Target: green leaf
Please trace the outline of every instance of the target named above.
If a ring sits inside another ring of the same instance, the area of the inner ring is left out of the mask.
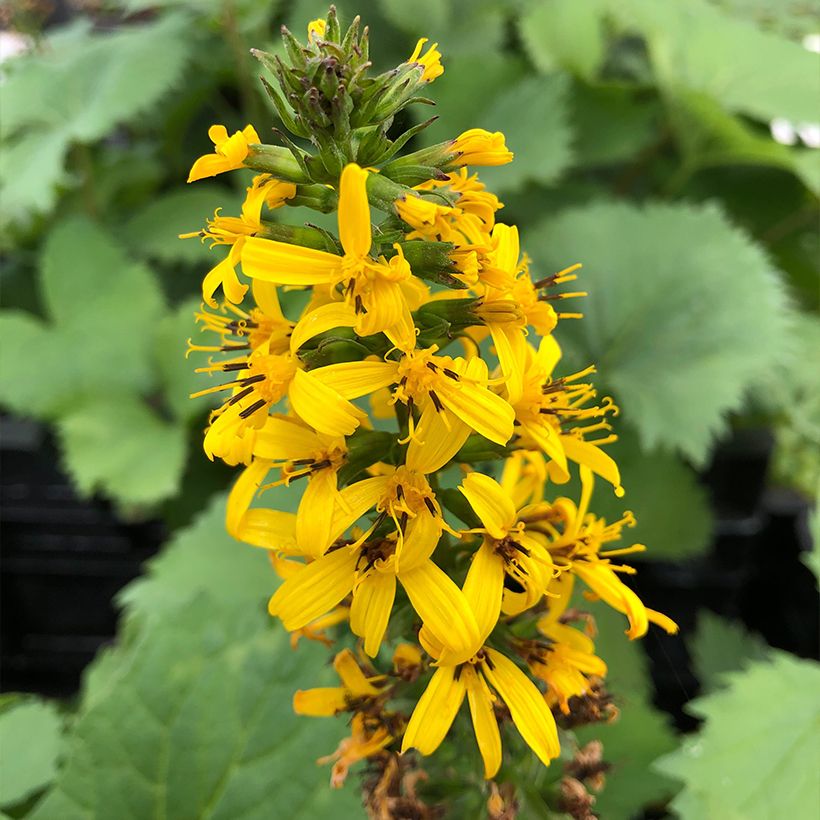
[[[55,187],[63,180],[63,158],[70,142],[93,142],[105,136],[117,125],[135,118],[159,102],[177,83],[193,51],[194,40],[188,32],[188,16],[170,13],[152,23],[120,27],[112,33],[91,33],[89,21],[84,20],[50,34],[38,49],[8,61],[7,75],[0,87],[0,107],[3,111],[2,128],[4,163],[0,172],[5,210],[4,222],[25,223],[30,213],[47,211],[55,204]]]
[[[643,451],[634,435],[620,425],[615,425],[620,440],[605,449],[618,463],[626,496],[618,499],[608,486],[600,482],[596,485],[594,505],[595,513],[610,522],[619,519],[627,509],[633,512],[637,520],[636,526],[624,530],[624,546],[634,543],[646,544],[647,550],[640,558],[674,560],[701,552],[708,544],[712,531],[713,518],[706,491],[699,485],[694,471],[672,453],[661,451]]]
[[[133,263],[101,228],[85,218],[73,217],[63,222],[49,233],[42,253],[40,285],[43,301],[56,326],[66,358],[65,368],[72,373],[75,395],[148,389],[156,380],[152,359],[154,327],[166,311],[163,297],[151,271],[141,265]]]
[[[575,83],[571,95],[571,107],[573,111],[573,129],[575,137],[573,145],[574,163],[577,167],[614,165],[629,160],[653,141],[657,140],[662,111],[657,100],[627,86],[611,85],[588,86],[582,83]]]
[[[52,782],[57,772],[57,766],[62,744],[61,734],[62,722],[55,706],[45,701],[20,696],[0,712],[0,806],[7,808],[19,803]]]
[[[289,648],[287,634],[258,609],[227,610],[205,594],[167,617],[154,619],[140,634],[132,648],[119,657],[119,669],[110,671],[105,685],[90,704],[83,705],[69,740],[65,765],[55,786],[30,816],[31,820],[157,817],[263,820],[282,815],[301,820],[361,816],[353,783],[340,792],[329,789],[329,770],[314,763],[319,755],[332,752],[344,730],[343,721],[296,716],[290,709],[294,690],[319,684],[329,676],[322,670],[327,654],[323,648],[305,641],[295,653]]]
[[[731,17],[703,0],[689,0],[685,3],[658,3],[654,0],[607,0],[608,11],[627,31],[636,31],[646,37],[653,64],[660,84],[673,94],[679,88],[702,92],[711,96],[727,109],[763,120],[782,117],[798,122],[811,122],[816,119],[818,86],[815,55],[797,44],[772,33],[763,32],[747,22]],[[763,66],[776,66],[777,70],[766,70]]]
[[[450,21],[451,8],[449,4],[440,0],[419,0],[411,5],[401,0],[379,0],[379,7],[390,23],[403,30],[416,34],[420,33],[423,27],[426,36],[431,36],[428,32],[443,29]]]
[[[649,769],[649,764],[660,755],[675,748],[678,741],[666,717],[652,706],[650,700],[651,685],[645,657],[638,642],[630,642],[624,634],[625,618],[602,605],[593,609],[599,632],[596,641],[596,653],[606,661],[609,668],[606,687],[614,694],[620,713],[616,721],[610,724],[594,724],[574,730],[580,744],[599,738],[604,745],[604,759],[613,766],[607,775],[605,789],[596,797],[595,812],[606,818],[626,818],[636,815],[646,804],[668,798],[676,791],[674,781]]]
[[[156,329],[156,361],[164,392],[165,401],[179,420],[185,421],[202,416],[208,406],[205,396],[195,400],[190,398],[190,394],[203,388],[203,376],[195,372],[196,363],[186,357],[187,343],[198,331],[195,321],[195,316],[201,304],[199,299],[190,299],[182,304],[171,314],[162,319]]]
[[[163,421],[138,398],[128,394],[96,397],[78,405],[58,419],[58,429],[65,463],[79,491],[86,495],[101,492],[125,504],[143,505],[154,503],[177,492],[184,463],[186,445],[184,429]]]
[[[569,78],[561,73],[545,76],[529,77],[506,89],[478,119],[475,125],[491,131],[502,130],[506,136],[507,147],[515,153],[514,162],[500,167],[483,169],[481,178],[491,189],[503,192],[519,191],[527,182],[554,183],[571,162],[571,134],[568,119],[568,100]]]
[[[804,36],[816,33],[817,27],[816,13],[811,4],[795,0],[785,3],[780,0],[709,0],[712,4],[735,16],[752,22],[762,29],[772,31],[800,41]]]
[[[209,258],[210,243],[203,243],[196,237],[185,240],[179,239],[179,234],[197,231],[205,226],[206,220],[213,217],[216,208],[222,208],[225,216],[239,211],[236,193],[222,185],[204,185],[178,189],[155,200],[133,216],[126,224],[123,230],[123,240],[135,254],[164,262],[198,262]],[[218,258],[213,258],[211,263],[216,264]]]
[[[679,750],[660,759],[656,764],[656,769],[685,782],[684,790],[671,806],[683,813],[685,805],[699,805],[706,810],[698,816],[725,818],[729,820],[767,820],[773,817],[810,817],[817,811],[817,773],[820,766],[820,663],[799,659],[782,652],[772,652],[771,661],[758,661],[743,672],[731,675],[728,687],[690,704],[691,712],[707,720],[705,725],[696,735],[686,739]]]
[[[269,563],[266,551],[235,541],[225,530],[226,495],[216,496],[206,510],[188,527],[178,532],[159,554],[147,563],[145,573],[122,590],[117,597],[118,604],[125,608],[127,615],[165,617],[182,603],[204,593],[220,606],[238,606],[250,609],[259,608],[272,594],[280,581]],[[263,500],[279,509],[292,509],[293,503],[287,503],[291,495],[283,488],[274,488],[263,495]]]
[[[519,33],[530,59],[540,71],[547,73],[559,68],[565,68],[588,80],[594,79],[604,58],[604,42],[603,21],[595,0],[580,3],[575,0],[538,0],[528,7],[527,11],[519,20]]]
[[[600,382],[613,391],[629,422],[637,427],[644,449],[659,447],[677,449],[697,462],[705,459],[712,437],[723,428],[726,414],[741,407],[745,392],[779,361],[785,341],[786,299],[779,277],[764,255],[712,205],[700,206],[655,204],[640,208],[624,204],[595,203],[566,212],[527,230],[525,246],[537,262],[536,273],[557,270],[577,260],[585,263],[578,282],[590,295],[577,303],[585,320],[560,326],[560,340],[569,353],[567,367],[597,364]]]
[[[743,668],[751,661],[761,661],[767,657],[769,651],[766,643],[760,638],[746,631],[743,626],[703,610],[698,613],[697,630],[690,645],[697,677],[706,691],[713,691],[721,686],[726,673],[738,671]]]

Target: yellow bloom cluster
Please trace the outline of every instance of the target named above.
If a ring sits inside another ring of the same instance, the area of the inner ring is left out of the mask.
[[[495,776],[503,762],[499,719],[511,721],[544,765],[560,753],[553,708],[566,712],[607,669],[584,630],[569,625],[574,613],[567,609],[575,582],[626,616],[630,639],[643,636],[650,621],[674,632],[670,619],[646,607],[619,576],[632,570],[612,558],[644,548],[609,549],[633,517],[608,524],[588,510],[595,474],[622,493],[617,465],[601,448],[614,440],[607,417],[618,412],[610,398],[599,400],[589,378],[595,368],[557,376],[562,351],[552,333],[561,319],[580,316],[555,310],[560,299],[585,294],[549,291],[576,278],[577,264],[551,276],[532,276],[515,227],[495,221],[502,204],[470,169],[512,161],[503,134],[473,129],[442,145],[365,168],[348,156],[334,182],[264,171],[253,178],[239,217],[215,215],[198,235],[229,252],[204,278],[200,329],[215,335],[211,344],[190,344],[191,350],[212,353],[199,372],[228,379],[195,395],[222,391],[227,397],[212,414],[203,442],[207,455],[244,468],[229,496],[226,529],[239,540],[266,549],[282,580],[268,608],[294,634],[331,642],[326,631],[344,623],[359,640],[357,654],[345,648],[335,659],[342,686],[298,692],[293,703],[298,712],[317,716],[352,711],[352,733],[335,755],[333,782],[341,783],[350,764],[397,746],[430,755],[443,742],[466,696],[487,779]],[[189,181],[244,167],[264,170],[262,158],[273,155],[251,126],[230,136],[223,126],[210,128],[216,151],[195,161]],[[272,220],[262,212],[315,201],[338,208],[338,235]],[[422,39],[403,68],[418,86],[444,73],[435,44],[421,57]],[[265,506],[265,488],[297,482],[302,491],[295,515]],[[430,678],[411,715],[392,707],[404,686]],[[311,22],[306,50],[320,50],[334,20]],[[555,491],[577,471],[583,488],[577,503]],[[393,650],[390,670],[376,671],[388,644]],[[431,168],[428,178],[405,185],[417,168]]]

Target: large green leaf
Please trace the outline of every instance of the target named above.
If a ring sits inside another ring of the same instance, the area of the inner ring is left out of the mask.
[[[29,816],[34,820],[58,820],[128,818],[196,818],[264,820],[277,816],[305,819],[361,816],[352,784],[338,793],[327,786],[328,770],[315,765],[317,757],[334,749],[345,728],[342,720],[301,718],[291,711],[292,692],[327,680],[324,648],[307,642],[292,652],[286,635],[260,608],[227,609],[205,594],[164,618],[152,619],[128,650],[119,655],[90,703],[82,706],[68,743],[66,762],[54,788]]]
[[[58,757],[61,750],[62,721],[54,705],[44,701],[19,696],[0,712],[0,806],[7,808],[20,802],[52,782],[57,772]]]
[[[239,211],[236,193],[225,186],[203,184],[178,189],[155,200],[133,216],[124,227],[123,238],[136,254],[165,262],[193,262],[207,260],[209,256],[210,243],[204,243],[195,238],[180,241],[179,234],[197,231],[205,226],[206,220],[212,218],[216,209],[221,207],[224,215],[232,215]],[[220,259],[213,258],[212,265]]]
[[[801,660],[782,652],[772,652],[771,662],[759,661],[744,671],[730,675],[728,687],[690,704],[691,711],[706,720],[705,726],[695,735],[685,740],[679,751],[659,759],[656,769],[685,782],[684,792],[671,804],[685,817],[719,817],[728,820],[768,820],[775,817],[813,817],[820,806],[817,777],[820,766],[820,665],[813,661]],[[703,813],[696,815],[685,813],[696,805]]]
[[[782,117],[798,122],[810,122],[816,119],[819,86],[815,56],[799,45],[773,33],[763,32],[754,25],[728,15],[703,0],[688,0],[684,3],[659,3],[654,0],[605,0],[609,12],[625,30],[638,32],[646,37],[653,64],[660,84],[671,93],[680,88],[707,93],[729,110],[764,120]]]
[[[596,641],[596,653],[606,661],[609,668],[607,687],[613,693],[620,712],[615,723],[595,724],[575,730],[580,743],[596,739],[603,743],[605,760],[613,766],[608,773],[605,788],[596,798],[595,811],[605,818],[627,818],[637,815],[645,804],[667,798],[676,792],[674,781],[649,769],[649,764],[660,755],[675,748],[677,741],[666,717],[651,705],[651,686],[646,659],[638,642],[629,642],[624,634],[625,622],[624,617],[601,605],[593,610],[599,632]]]
[[[177,533],[160,554],[148,562],[145,573],[122,590],[116,599],[129,616],[147,617],[153,614],[164,618],[181,604],[203,593],[220,606],[243,606],[249,609],[258,608],[274,591],[279,581],[269,562],[265,551],[237,542],[225,530],[225,495],[218,495],[192,525]],[[281,509],[287,509],[289,496],[285,488],[274,488],[263,496],[265,501]]]
[[[62,180],[62,159],[71,142],[90,142],[102,138],[120,123],[129,121],[156,104],[177,84],[192,53],[194,41],[187,30],[188,16],[170,13],[149,24],[125,26],[112,33],[94,34],[85,20],[58,31],[46,38],[40,48],[8,62],[8,76],[0,86],[0,107],[4,110],[0,135],[7,141],[3,148],[5,159],[0,176],[4,206],[4,222],[24,222],[29,212],[46,211],[54,204],[54,186]]]
[[[483,169],[481,177],[491,189],[503,192],[519,191],[527,182],[554,183],[571,162],[571,134],[568,118],[568,105],[569,77],[562,73],[527,78],[506,89],[481,115],[475,125],[492,131],[503,130],[509,148],[515,153],[515,161],[505,166]]]
[[[592,79],[597,72],[604,57],[605,43],[602,19],[595,0],[587,0],[581,3],[574,0],[536,0],[519,19],[519,31],[528,55],[539,70],[549,72],[561,67],[568,69],[587,79]]]
[[[722,429],[727,412],[740,408],[745,392],[779,362],[785,338],[786,300],[780,280],[764,255],[712,205],[701,206],[652,204],[640,209],[631,205],[598,203],[570,210],[526,230],[526,247],[545,273],[576,261],[585,263],[578,282],[590,295],[573,303],[586,315],[583,321],[561,324],[559,337],[569,353],[569,366],[596,363],[602,384],[610,387],[630,423],[636,425],[645,448],[675,448],[695,460],[705,459],[712,437]]]
[[[707,693],[721,687],[726,674],[740,670],[751,661],[759,661],[765,659],[769,651],[765,642],[760,638],[748,632],[739,624],[725,619],[704,610],[698,613],[697,630],[690,644],[696,674]]]
[[[600,481],[596,486],[593,505],[594,512],[610,521],[618,520],[626,509],[631,510],[637,519],[636,527],[624,529],[624,544],[641,543],[647,546],[646,559],[677,559],[699,553],[707,546],[712,530],[713,518],[706,492],[698,483],[694,471],[672,453],[661,451],[644,451],[640,446],[635,435],[616,423],[619,441],[605,449],[618,463],[626,495],[622,498],[616,497],[609,486]]]
[[[125,504],[145,505],[157,502],[176,493],[184,463],[186,444],[184,428],[162,420],[140,399],[129,393],[94,398],[78,405],[58,419],[58,430],[63,450],[63,456],[72,478],[80,492],[85,495],[100,492]]]

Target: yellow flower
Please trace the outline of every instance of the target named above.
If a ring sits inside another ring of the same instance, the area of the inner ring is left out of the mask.
[[[198,232],[180,234],[180,238],[200,237],[202,241],[211,240],[212,248],[217,245],[230,245],[231,249],[227,258],[215,266],[205,277],[202,284],[203,299],[212,307],[217,306],[213,296],[220,285],[226,298],[230,303],[239,304],[249,288],[240,282],[236,273],[236,266],[239,262],[242,248],[247,237],[254,236],[262,229],[261,212],[264,203],[271,209],[279,208],[296,193],[296,186],[292,183],[282,181],[267,175],[257,175],[248,189],[240,217],[225,217],[220,215],[221,209],[217,209],[212,220],[208,220],[208,228]]]
[[[432,44],[424,55],[421,55],[422,47],[428,42],[428,38],[420,38],[417,43],[413,52],[406,62],[411,63],[416,63],[424,68],[421,79],[425,83],[431,82],[440,76],[444,73],[444,68],[440,62],[441,54],[438,50],[438,43]]]
[[[316,40],[324,37],[326,29],[326,20],[323,18],[319,18],[309,22],[307,28],[308,38],[311,40]]]
[[[394,740],[393,736],[387,727],[383,725],[379,719],[365,715],[357,712],[353,717],[351,723],[351,736],[341,741],[336,752],[317,761],[320,765],[334,761],[331,777],[331,787],[336,788],[341,788],[346,780],[350,767],[361,760],[365,760],[378,754]]]
[[[512,161],[514,154],[507,149],[503,133],[499,132],[491,133],[483,129],[476,128],[464,132],[451,142],[450,150],[457,155],[452,164],[460,166],[468,165],[479,166],[496,166],[506,164]]]
[[[548,470],[550,478],[557,483],[565,483],[569,478],[568,460],[586,466],[613,485],[618,496],[623,495],[617,463],[600,448],[616,440],[616,436],[610,434],[611,426],[604,420],[608,414],[617,414],[618,410],[610,398],[606,397],[598,404],[589,405],[598,396],[593,386],[579,380],[594,372],[594,366],[561,378],[552,378],[553,371],[560,358],[561,352],[553,336],[542,338],[537,351],[527,344],[522,369],[521,397],[510,396],[510,403],[514,408],[518,430],[525,445],[529,442],[542,450],[550,459]],[[602,430],[605,436],[589,441],[587,437]]]
[[[511,499],[498,483],[488,476],[474,472],[467,476],[459,488],[483,524],[484,539],[481,546],[474,556],[465,583],[465,592],[475,589],[475,595],[470,596],[483,610],[476,617],[488,631],[482,635],[482,641],[486,639],[497,621],[501,610],[508,614],[517,614],[539,603],[553,577],[552,560],[543,543],[543,534],[528,531],[528,519],[533,507],[527,506],[517,511]]]
[[[493,705],[500,700],[506,705],[514,724],[525,741],[545,765],[560,754],[556,725],[551,712],[538,688],[509,658],[492,648],[484,647],[467,663],[455,665],[439,665],[413,712],[404,734],[402,752],[414,747],[423,755],[431,755],[445,738],[466,695],[476,738],[484,762],[485,778],[490,779],[498,773],[502,759],[501,738]]]
[[[200,179],[217,175],[224,172],[241,168],[249,152],[249,145],[261,143],[259,137],[253,126],[249,125],[229,136],[226,128],[222,125],[212,125],[208,131],[208,135],[215,147],[214,153],[201,156],[195,162],[190,171],[188,179],[189,183]]]
[[[628,566],[613,564],[610,559],[617,556],[643,551],[645,547],[639,544],[619,549],[602,550],[603,545],[621,539],[623,526],[634,526],[634,516],[628,512],[618,521],[608,525],[605,520],[587,512],[594,484],[593,472],[583,465],[580,469],[582,489],[579,505],[567,498],[560,498],[530,517],[530,527],[545,534],[548,539],[548,548],[556,568],[562,572],[571,574],[566,583],[570,588],[565,594],[570,595],[574,575],[580,578],[596,596],[613,608],[627,616],[630,625],[626,633],[633,640],[646,634],[649,622],[656,624],[671,634],[677,632],[678,626],[666,616],[646,607],[637,595],[619,579],[618,573],[632,574],[635,570]]]
[[[294,694],[293,709],[297,714],[313,716],[331,716],[361,704],[362,700],[378,698],[383,694],[386,677],[382,675],[365,676],[351,651],[345,648],[335,656],[333,666],[342,683],[340,687],[325,687],[306,690],[299,690]]]
[[[252,278],[288,286],[307,286],[328,285],[335,295],[338,291],[348,309],[346,325],[355,327],[358,334],[364,336],[384,331],[396,345],[406,349],[415,345],[415,331],[410,311],[410,304],[421,293],[427,293],[413,277],[399,245],[394,246],[397,252],[389,261],[382,257],[375,259],[370,256],[372,233],[366,187],[367,171],[354,164],[348,164],[341,175],[339,199],[339,235],[344,252],[343,256],[319,250],[256,237],[245,241],[241,256],[244,273]]]

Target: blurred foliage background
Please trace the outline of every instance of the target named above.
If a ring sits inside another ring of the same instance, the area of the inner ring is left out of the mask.
[[[684,622],[684,639],[648,649],[620,640],[620,626],[595,609],[622,720],[579,732],[581,741],[600,736],[612,767],[595,809],[604,817],[762,818],[809,815],[820,800],[817,790],[820,665],[780,649],[705,608],[738,615],[721,597],[722,582],[749,571],[749,561],[786,562],[779,540],[763,534],[755,551],[714,552],[722,536],[737,534],[714,493],[715,447],[731,433],[774,436],[769,483],[811,502],[820,490],[820,300],[818,212],[820,189],[820,28],[811,3],[766,0],[344,0],[337,3],[343,20],[360,13],[369,26],[376,70],[405,60],[420,35],[439,42],[447,73],[429,88],[439,118],[413,145],[442,141],[472,126],[504,131],[516,162],[481,175],[506,203],[500,219],[519,224],[535,269],[546,274],[581,261],[585,321],[559,328],[569,367],[597,362],[600,386],[622,406],[615,452],[638,524],[633,536],[651,548],[641,570],[650,579],[677,577],[667,611]],[[0,402],[9,414],[47,424],[77,494],[110,501],[122,523],[160,522],[169,543],[117,597],[119,636],[86,670],[79,695],[68,703],[8,694],[0,704],[0,808],[13,818],[360,817],[355,784],[332,794],[316,758],[333,750],[345,727],[292,716],[291,691],[314,683],[326,654],[314,644],[294,653],[263,611],[274,582],[263,553],[235,545],[224,533],[222,517],[229,471],[208,462],[198,445],[208,407],[186,397],[198,384],[183,356],[210,250],[176,234],[197,229],[216,207],[236,212],[248,180],[240,173],[186,187],[192,159],[208,150],[207,127],[218,121],[233,131],[251,121],[268,142],[277,117],[264,95],[250,46],[277,51],[280,23],[302,36],[307,21],[327,12],[319,1],[193,0],[53,3],[30,0],[4,10],[4,51],[21,50],[0,65],[0,195],[3,255],[0,366]],[[791,625],[799,654],[816,654],[812,629],[820,519],[798,503],[797,541],[816,543],[798,580],[810,586],[809,609]],[[664,706],[656,667],[665,652],[676,684],[689,719]],[[532,772],[521,772],[522,818],[550,817]],[[762,517],[753,486],[750,514],[729,516],[736,527]],[[714,600],[703,598],[702,568],[719,577]],[[757,623],[779,617],[762,588]],[[298,224],[308,215],[283,207],[276,218]],[[614,499],[599,493],[600,511],[616,513]],[[743,483],[743,457],[728,483]]]

